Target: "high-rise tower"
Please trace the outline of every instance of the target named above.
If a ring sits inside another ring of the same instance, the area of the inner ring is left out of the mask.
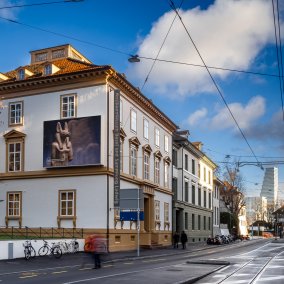
[[[266,197],[267,199],[267,203],[270,204],[274,205],[274,208],[277,204],[278,198],[278,168],[274,167],[269,167],[271,168],[266,168],[261,191],[261,196]]]

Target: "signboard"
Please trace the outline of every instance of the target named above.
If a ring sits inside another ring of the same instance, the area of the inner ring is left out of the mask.
[[[137,210],[139,207],[139,210],[144,210],[144,197],[143,190],[140,188],[128,188],[126,189],[120,189],[120,206],[121,210]]]
[[[114,207],[116,208],[120,207],[120,91],[115,89],[114,94],[114,146],[113,155],[114,175]]]
[[[120,220],[123,221],[137,221],[138,219],[138,212],[137,210],[135,211],[120,211]],[[139,220],[142,221],[144,220],[144,211],[139,211]]]
[[[44,131],[43,144],[43,167],[49,168],[58,167],[83,166],[90,165],[97,165],[101,163],[101,116],[93,116],[91,117],[87,117],[57,120],[49,121],[45,121],[43,127]]]

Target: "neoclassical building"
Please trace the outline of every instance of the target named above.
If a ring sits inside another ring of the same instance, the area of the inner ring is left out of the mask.
[[[136,248],[137,242],[137,220],[121,220],[120,213],[120,203],[118,188],[142,191],[142,210],[144,218],[141,223],[140,242],[142,246],[167,245],[171,244],[172,218],[172,135],[177,126],[121,74],[108,65],[100,66],[94,64],[69,44],[32,51],[30,64],[19,67],[12,71],[0,73],[0,96],[2,100],[0,118],[0,199],[5,201],[0,204],[0,227],[31,228],[35,231],[41,228],[48,232],[56,228],[81,229],[84,236],[94,232],[108,236],[110,251]]]

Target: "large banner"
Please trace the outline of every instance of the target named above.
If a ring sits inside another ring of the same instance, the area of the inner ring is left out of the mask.
[[[89,165],[97,165],[101,163],[101,116],[93,116],[91,117],[87,117],[67,119],[48,121],[44,122],[43,156],[43,167],[49,168],[56,167],[82,166]]]

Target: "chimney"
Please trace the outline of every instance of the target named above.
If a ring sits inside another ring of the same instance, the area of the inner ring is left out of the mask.
[[[202,151],[202,149],[203,143],[201,142],[192,142],[192,143],[198,150]]]

